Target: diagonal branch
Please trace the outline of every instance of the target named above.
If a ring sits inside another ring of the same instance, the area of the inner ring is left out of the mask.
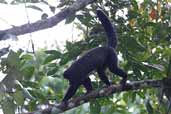
[[[75,14],[75,12],[83,8],[87,5],[92,3],[96,1],[97,0],[78,0],[75,2],[70,6],[61,10],[61,11],[54,16],[44,20],[40,20],[30,24],[25,24],[20,26],[16,26],[12,28],[5,30],[0,31],[0,40],[5,40],[8,38],[3,39],[3,35],[8,34],[12,34],[18,36],[18,35],[22,35],[28,33],[34,32],[40,30],[46,29],[52,27],[56,25],[63,20]]]
[[[80,97],[74,98],[71,100],[65,105],[64,104],[56,105],[48,106],[50,107],[39,111],[27,113],[24,114],[57,114],[73,108],[81,105],[82,104],[89,102],[92,98],[93,99],[101,97],[106,97],[112,95],[112,94],[124,91],[136,90],[146,88],[157,88],[161,87],[162,83],[162,80],[147,80],[145,81],[138,81],[126,84],[126,85],[123,89],[122,86],[118,85],[111,85],[110,87],[101,89],[102,90],[97,90],[93,91],[90,93],[86,95]]]

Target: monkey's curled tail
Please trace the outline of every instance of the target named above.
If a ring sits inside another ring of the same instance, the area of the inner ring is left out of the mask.
[[[111,24],[110,20],[108,18],[105,14],[101,9],[97,9],[96,13],[97,15],[97,16],[101,22],[104,28],[108,38],[108,42],[107,46],[111,47],[116,48],[117,44],[117,35],[115,26]]]

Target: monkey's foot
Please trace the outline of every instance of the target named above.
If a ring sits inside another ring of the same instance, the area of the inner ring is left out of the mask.
[[[86,95],[92,92],[94,90],[90,90],[86,92],[85,95]]]
[[[67,105],[67,101],[63,101],[59,104],[63,107],[66,107]]]
[[[121,88],[123,89],[126,85],[126,83],[127,79],[122,79],[120,82]]]

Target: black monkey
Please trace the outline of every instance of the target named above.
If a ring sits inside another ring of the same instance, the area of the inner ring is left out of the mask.
[[[73,63],[64,73],[64,78],[68,79],[70,84],[70,85],[62,101],[65,102],[66,102],[73,96],[80,85],[82,85],[86,88],[87,92],[87,93],[93,90],[92,89],[91,81],[89,77],[89,73],[90,73],[94,70],[96,70],[98,74],[100,79],[108,86],[110,86],[110,83],[106,75],[105,74],[105,69],[108,68],[111,72],[116,74],[122,77],[122,79],[120,83],[123,85],[125,85],[127,78],[127,73],[126,73],[121,69],[118,66],[118,60],[117,55],[114,49],[116,48],[117,44],[117,37],[116,30],[115,26],[113,26],[108,18],[104,13],[102,10],[98,9],[96,13],[97,13],[97,16],[101,22],[104,28],[108,38],[108,42],[107,46],[102,47],[98,47],[91,50],[84,55]]]

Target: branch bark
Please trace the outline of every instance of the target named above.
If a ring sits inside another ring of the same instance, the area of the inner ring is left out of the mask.
[[[87,5],[92,3],[96,1],[97,0],[78,0],[70,6],[61,10],[59,13],[54,16],[44,20],[40,20],[36,22],[29,24],[25,24],[20,26],[16,26],[12,28],[4,30],[1,30],[0,33],[0,40],[5,40],[9,38],[4,38],[2,37],[6,34],[12,34],[18,36],[18,35],[22,35],[28,33],[34,32],[40,30],[46,29],[52,27],[56,25],[63,20],[75,14],[75,12],[83,8]]]
[[[101,97],[106,97],[112,95],[112,94],[124,91],[136,90],[140,89],[149,88],[158,88],[162,86],[162,84],[163,80],[146,80],[142,81],[138,81],[129,83],[128,82],[124,88],[120,85],[111,85],[111,86],[107,88],[103,88],[99,90],[92,91],[92,92],[86,95],[82,95],[84,96],[74,98],[67,103],[66,105],[62,104],[56,105],[52,105],[45,109],[33,112],[25,113],[26,114],[57,114],[73,108],[81,105],[88,102],[92,99],[95,99]]]

